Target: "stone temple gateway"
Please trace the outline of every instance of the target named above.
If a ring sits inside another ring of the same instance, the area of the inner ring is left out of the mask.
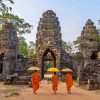
[[[14,75],[15,72],[17,75],[21,75],[25,74],[25,75],[27,74],[25,70],[26,69],[27,71],[28,66],[31,65],[35,65],[41,68],[42,69],[41,74],[41,78],[45,77],[44,76],[45,69],[44,67],[44,63],[45,61],[49,61],[53,62],[53,65],[50,67],[56,67],[60,69],[62,69],[66,67],[70,67],[70,62],[71,60],[69,54],[65,52],[62,48],[62,40],[60,22],[58,21],[58,17],[56,17],[56,14],[51,10],[47,10],[47,11],[43,13],[42,18],[40,18],[39,24],[37,28],[36,39],[36,57],[32,59],[34,64],[30,64],[30,59],[23,59],[23,57],[18,54],[18,39],[17,34],[15,30],[15,28],[13,24],[9,22],[8,21],[4,23],[3,28],[0,32],[0,79],[6,76],[7,75]],[[19,76],[16,78],[20,78]],[[25,72],[25,73],[23,72],[24,70]]]
[[[97,52],[100,51],[100,46],[99,33],[94,24],[90,19],[88,19],[85,24],[85,26],[84,26],[82,31],[81,32],[80,51],[81,55],[80,59],[81,57],[81,62],[80,62],[78,66],[77,64],[78,70],[78,78],[79,84],[84,84],[85,82],[85,84],[89,83],[90,84],[95,84],[93,85],[94,87],[92,88],[100,88],[100,59],[92,59],[91,56],[93,52]]]
[[[42,70],[42,79],[44,76],[44,61],[47,60],[47,61],[50,60],[48,61],[52,60],[54,61],[54,65],[50,67],[56,67],[60,69],[64,68],[68,66],[69,66],[70,63],[70,59],[69,54],[65,52],[62,48],[62,45],[61,38],[62,40],[61,36],[62,38],[61,34],[62,36],[61,31],[60,22],[58,21],[58,17],[56,17],[56,14],[51,10],[47,10],[47,11],[43,13],[42,18],[40,18],[39,24],[37,28],[36,41],[36,50],[37,62],[37,66],[39,66]]]
[[[3,28],[0,32],[0,79],[5,79],[3,78],[7,75],[15,75],[13,74],[17,72],[17,79],[20,81],[18,82],[23,81],[24,78],[26,82],[28,82],[25,78],[25,76],[22,80],[22,76],[27,75],[25,74],[29,75],[26,71],[28,67],[29,66],[35,64],[33,65],[37,66],[41,68],[41,76],[42,80],[44,78],[45,68],[45,61],[49,61],[53,62],[53,65],[49,67],[56,67],[60,69],[66,68],[67,67],[71,68],[72,65],[78,72],[78,82],[81,84],[88,83],[88,80],[92,80],[96,82],[89,82],[94,84],[91,85],[94,86],[96,90],[96,88],[100,88],[100,59],[91,59],[92,52],[96,51],[100,51],[100,42],[98,36],[99,38],[99,33],[94,24],[90,19],[88,19],[81,33],[80,46],[80,52],[76,53],[75,59],[71,59],[70,55],[63,50],[62,47],[62,37],[60,23],[57,16],[56,15],[52,10],[47,10],[47,11],[43,13],[42,17],[41,17],[37,28],[36,39],[36,56],[32,59],[24,58],[18,54],[18,38],[13,24],[9,22],[8,21],[3,24]],[[19,77],[20,75],[21,77],[21,78]],[[95,83],[97,84],[95,85],[94,83]],[[22,72],[24,71],[25,73]]]
[[[14,24],[9,21],[5,21],[2,25],[2,30],[0,32],[0,81],[4,81],[4,84],[22,84],[20,83],[21,81],[24,85],[26,81],[26,83],[28,83],[28,79],[27,81],[24,76],[27,75],[28,75],[27,70],[28,66],[33,64],[33,60],[32,62],[31,59],[23,57],[23,55],[18,54],[18,41],[17,32],[16,32]],[[23,79],[21,78],[23,75]]]
[[[0,75],[4,75],[2,76],[6,75],[11,74],[13,73],[16,66],[17,55],[18,51],[18,40],[16,30],[15,32],[14,27],[12,23],[6,22],[5,22],[3,26],[3,28],[0,32]]]

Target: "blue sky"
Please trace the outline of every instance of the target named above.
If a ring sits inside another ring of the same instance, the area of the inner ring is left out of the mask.
[[[12,6],[13,8],[13,13],[18,15],[23,18],[28,22],[33,25],[33,29],[31,34],[25,35],[23,36],[25,37],[27,42],[32,41],[34,41],[35,43],[36,38],[37,28],[39,20],[42,15],[43,12],[50,9],[51,10],[53,10],[56,14],[56,15],[59,19],[61,28],[62,38],[63,40],[67,42],[68,41],[72,42],[73,41],[79,36],[85,23],[88,20],[86,19],[91,19],[97,27],[98,25],[98,21],[100,18],[100,0],[14,0],[15,2],[16,3]]]

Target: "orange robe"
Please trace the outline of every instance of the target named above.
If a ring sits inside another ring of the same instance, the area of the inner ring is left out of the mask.
[[[71,91],[71,86],[72,88],[73,82],[72,75],[68,74],[66,75],[65,76],[65,81],[67,86],[67,90],[70,91]]]
[[[39,74],[37,73],[33,73],[32,76],[32,86],[34,91],[37,91],[39,88]]]
[[[58,80],[59,80],[58,76],[54,75],[53,75],[51,80],[52,82],[52,89],[55,91],[57,91],[58,84]]]

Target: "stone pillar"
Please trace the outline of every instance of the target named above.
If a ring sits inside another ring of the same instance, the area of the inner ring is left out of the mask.
[[[16,65],[17,54],[18,48],[18,41],[17,34],[15,30],[15,28],[13,24],[14,23],[11,23],[7,21],[7,23],[6,21],[3,25],[3,29],[2,30],[1,29],[2,35],[0,33],[0,38],[2,42],[3,40],[3,43],[0,43],[0,44],[2,48],[0,48],[0,50],[3,49],[4,49],[3,54],[4,52],[3,66],[3,74],[5,75],[6,73],[6,75],[14,73],[14,72]]]
[[[10,61],[9,63],[10,60],[7,54],[7,53],[4,54],[3,67],[3,74],[4,76],[10,74]]]

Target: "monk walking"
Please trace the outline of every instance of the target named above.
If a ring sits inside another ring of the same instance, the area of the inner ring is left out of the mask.
[[[69,73],[68,72],[66,76],[65,74],[65,81],[67,86],[67,90],[70,95],[71,93],[71,88],[73,84],[73,82],[72,75]]]
[[[35,70],[33,74],[32,75],[32,81],[33,93],[36,94],[36,92],[39,88],[39,75],[36,70]]]
[[[54,92],[55,95],[57,90],[58,85],[58,81],[59,79],[57,75],[56,76],[56,72],[54,72],[54,76],[53,74],[51,81],[52,81],[52,88]]]

